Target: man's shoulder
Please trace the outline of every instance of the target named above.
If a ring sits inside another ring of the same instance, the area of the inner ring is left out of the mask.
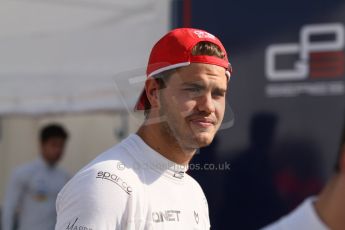
[[[36,169],[37,171],[37,160],[36,160],[18,166],[14,168],[12,172],[12,176],[19,177],[25,177],[30,176]]]
[[[138,177],[133,169],[130,167],[135,159],[119,144],[101,154],[78,172],[63,188],[58,195],[56,202],[57,216],[57,222],[56,229],[64,229],[77,221],[79,225],[89,226],[93,229],[97,228],[106,230],[105,226],[117,226],[115,222],[122,218],[128,207],[129,203],[128,201],[132,199],[138,189]]]
[[[324,230],[328,230],[328,229],[318,216],[316,212],[313,204],[315,200],[315,197],[309,197],[299,206],[293,211],[289,214],[283,217],[279,220],[272,224],[262,229],[263,230],[275,230],[296,229],[303,229]]]
[[[188,183],[196,189],[200,191],[201,190],[202,192],[202,189],[198,181],[192,177],[192,176],[187,173],[186,174],[186,178],[185,178]]]
[[[118,165],[122,164],[126,165],[128,159],[124,158],[119,159],[115,158],[107,159],[96,161],[83,169],[70,179],[57,196],[57,208],[61,213],[65,210],[74,210],[79,208],[88,206],[89,208],[100,209],[114,210],[116,207],[121,210],[125,208],[128,199],[135,195],[137,190],[140,189],[139,180],[135,172],[129,168],[119,168]]]
[[[202,188],[198,182],[197,180],[196,180],[191,176],[186,173],[186,178],[185,178],[187,183],[188,183],[189,186],[191,191],[193,191],[193,194],[198,194],[202,199],[206,199],[205,196],[204,192]]]
[[[136,174],[135,170],[136,168],[137,161],[130,152],[130,149],[126,148],[125,143],[121,142],[116,145],[102,153],[87,165],[79,171],[76,175],[88,173],[93,172],[98,172],[102,171],[103,172],[115,173],[120,174],[126,176],[130,176]]]
[[[135,159],[134,159],[132,154],[131,153],[131,147],[129,147],[126,140],[131,138],[130,136],[125,139],[100,154],[93,160],[81,169],[78,173],[88,170],[91,168],[98,168],[105,169],[103,168],[113,167],[115,162],[115,168],[117,165],[118,162],[119,164],[119,169],[122,169],[120,162],[128,164],[132,163]]]
[[[136,160],[133,157],[121,143],[120,143],[101,154],[78,172],[66,185],[61,192],[62,193],[70,192],[71,190],[84,188],[89,192],[108,192],[112,193],[123,192],[129,195],[132,193],[133,187],[137,187],[140,182],[138,173],[135,169]],[[116,190],[111,186],[115,186]]]

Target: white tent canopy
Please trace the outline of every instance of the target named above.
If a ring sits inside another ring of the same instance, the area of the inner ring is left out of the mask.
[[[99,111],[117,111],[132,107],[140,92],[143,82],[136,86],[135,90],[130,88],[130,84],[123,84],[123,79],[117,81],[117,78],[131,77],[131,73],[142,74],[147,61],[149,51],[156,40],[169,29],[169,12],[170,2],[166,0],[55,0],[0,0],[0,115],[15,114],[42,114],[62,112]],[[118,94],[117,89],[121,89],[122,93]]]

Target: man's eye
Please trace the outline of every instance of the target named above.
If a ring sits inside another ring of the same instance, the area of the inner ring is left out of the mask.
[[[221,92],[217,92],[212,95],[219,97],[224,97],[225,95],[225,93]]]

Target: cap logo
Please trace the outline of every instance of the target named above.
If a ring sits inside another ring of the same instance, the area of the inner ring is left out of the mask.
[[[198,30],[195,30],[194,32],[198,37],[199,38],[206,38],[215,39],[215,36],[207,32]]]

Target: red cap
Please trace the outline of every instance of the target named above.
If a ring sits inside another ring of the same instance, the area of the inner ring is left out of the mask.
[[[229,80],[232,71],[231,66],[228,60],[226,51],[220,40],[213,35],[205,31],[191,28],[178,28],[169,32],[158,41],[151,50],[146,72],[147,78],[151,77],[164,71],[184,66],[188,66],[191,63],[201,63],[217,65],[226,68],[226,75]],[[219,47],[225,55],[224,59],[213,56],[203,55],[192,55],[192,50],[196,44],[205,41],[213,43]],[[145,88],[139,98],[135,106],[135,110],[145,110],[145,102],[149,100],[147,99]]]

